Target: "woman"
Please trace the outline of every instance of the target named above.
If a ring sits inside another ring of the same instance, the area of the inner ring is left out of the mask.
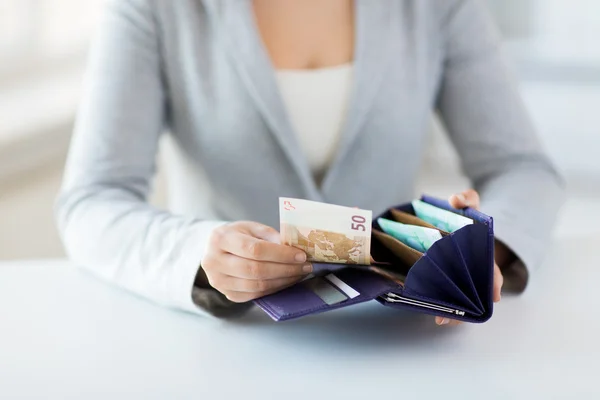
[[[220,316],[232,315],[247,309],[251,300],[290,285],[312,272],[302,251],[278,243],[277,197],[288,196],[362,207],[376,212],[411,199],[429,118],[434,109],[438,110],[461,157],[464,170],[481,196],[481,209],[494,217],[497,236],[496,252],[495,301],[499,300],[503,271],[512,288],[524,290],[529,270],[539,263],[562,197],[561,182],[540,146],[499,53],[499,41],[487,16],[475,0],[387,0],[383,1],[351,0],[116,0],[111,3],[93,50],[88,78],[57,211],[60,228],[68,253],[76,262],[123,287],[168,306]],[[160,134],[167,128],[192,174],[184,186],[192,194],[200,171],[207,182],[199,196],[189,195],[187,206],[177,214],[155,209],[146,203]],[[450,198],[455,207],[479,206],[479,193],[472,190]],[[455,324],[447,319],[438,319],[437,324]],[[201,213],[195,203],[208,205]]]

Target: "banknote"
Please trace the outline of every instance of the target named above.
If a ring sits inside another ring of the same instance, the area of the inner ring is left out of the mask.
[[[469,224],[473,224],[473,220],[446,210],[435,207],[420,200],[414,200],[412,203],[416,216],[442,230],[448,232],[453,232]]]
[[[412,248],[421,252],[425,252],[438,240],[442,239],[442,235],[438,230],[429,228],[406,224],[382,218],[378,218],[377,221],[384,232]]]
[[[370,255],[372,212],[367,210],[305,200],[289,198],[280,198],[280,230],[282,244],[294,246],[306,252],[308,261],[317,262],[369,265],[371,259]]]

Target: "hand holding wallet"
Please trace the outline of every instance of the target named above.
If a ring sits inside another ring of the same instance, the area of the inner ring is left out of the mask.
[[[433,315],[471,322],[486,322],[492,315],[494,247],[493,218],[469,207],[461,210],[452,208],[446,201],[423,195],[421,201],[428,207],[449,211],[473,221],[452,232],[447,232],[417,216],[412,202],[388,209],[374,220],[370,228],[370,263],[360,263],[342,264],[338,262],[313,262],[314,276],[280,292],[255,300],[256,304],[277,321],[282,321],[341,308],[368,301],[375,300],[387,307],[409,309]],[[443,238],[435,241],[425,252],[418,251],[384,232],[378,222],[378,218],[438,230]],[[357,255],[366,241],[357,241],[357,245],[349,250],[350,254]]]

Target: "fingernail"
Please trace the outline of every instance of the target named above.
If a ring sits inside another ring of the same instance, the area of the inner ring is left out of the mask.
[[[312,263],[308,263],[303,265],[303,273],[309,274],[313,272],[313,268]]]
[[[449,323],[451,321],[447,318],[442,318],[442,319],[439,323],[440,327],[442,325],[445,325]]]
[[[306,260],[306,254],[304,253],[299,253],[295,256],[295,260],[299,262],[305,262]]]

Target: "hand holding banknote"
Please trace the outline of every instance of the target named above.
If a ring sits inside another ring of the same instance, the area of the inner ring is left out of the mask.
[[[240,303],[249,301],[278,291],[296,283],[312,272],[312,265],[306,262],[307,257],[305,252],[296,248],[280,244],[280,234],[274,228],[254,222],[242,221],[223,225],[212,232],[206,254],[201,262],[202,268],[210,285],[222,293],[231,301]]]

